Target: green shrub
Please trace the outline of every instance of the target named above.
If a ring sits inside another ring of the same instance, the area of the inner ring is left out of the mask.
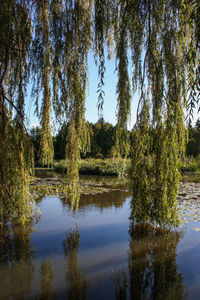
[[[200,171],[200,153],[196,158],[192,157],[190,157],[186,158],[186,163],[185,161],[184,165],[180,166],[181,171],[184,172],[196,172]]]

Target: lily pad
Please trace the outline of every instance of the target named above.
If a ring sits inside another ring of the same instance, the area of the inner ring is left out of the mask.
[[[193,230],[199,232],[200,232],[200,227],[193,227]]]

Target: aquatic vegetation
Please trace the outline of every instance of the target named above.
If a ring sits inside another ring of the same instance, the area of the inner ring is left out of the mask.
[[[30,191],[35,200],[41,199],[43,197],[48,195],[59,196],[71,202],[70,199],[66,193],[66,189],[65,182],[64,180],[48,178],[44,179],[37,179],[33,180],[30,187]],[[105,178],[102,183],[97,184],[94,180],[92,181],[82,181],[78,182],[80,195],[94,195],[98,193],[109,193],[109,192],[118,190],[127,191],[127,187],[125,186],[125,182],[118,181],[113,183],[111,180],[110,184],[105,184]],[[74,208],[76,211],[76,207],[71,207]]]
[[[200,183],[198,182],[181,182],[180,184],[178,198],[178,210],[181,223],[187,223],[191,221],[195,221],[199,222],[200,220]]]

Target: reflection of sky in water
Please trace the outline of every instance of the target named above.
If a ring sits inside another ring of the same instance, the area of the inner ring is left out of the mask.
[[[125,203],[122,202],[120,207],[115,207],[114,204],[110,207],[107,207],[102,210],[100,207],[94,204],[90,205],[85,205],[85,207],[81,207],[77,212],[71,211],[69,205],[63,207],[62,201],[58,198],[52,197],[47,197],[40,203],[39,207],[42,213],[42,217],[38,225],[35,226],[36,230],[40,228],[39,232],[49,231],[53,232],[59,230],[73,226],[77,222],[80,227],[82,228],[94,226],[93,227],[103,226],[111,224],[117,224],[126,223],[128,226],[129,208],[129,197]],[[101,193],[102,201],[104,196]],[[118,202],[116,198],[116,205]],[[103,208],[103,202],[102,205]]]
[[[112,271],[122,270],[123,263],[127,272],[127,262],[129,258],[128,253],[130,251],[129,218],[130,213],[129,206],[130,198],[123,193],[117,192],[109,194],[103,194],[96,196],[85,196],[82,200],[79,211],[75,212],[71,211],[69,205],[63,205],[62,200],[56,197],[47,197],[42,200],[39,205],[42,215],[41,219],[38,224],[34,227],[34,231],[31,236],[31,241],[36,251],[32,260],[34,267],[33,277],[31,280],[31,286],[28,295],[28,299],[38,299],[41,292],[41,265],[44,259],[48,258],[53,261],[54,273],[53,289],[58,299],[66,299],[66,268],[69,258],[64,257],[63,242],[65,238],[65,234],[70,232],[71,227],[75,228],[77,222],[80,235],[80,247],[77,253],[77,258],[78,266],[83,274],[88,278],[90,282],[89,295],[87,299],[114,299],[114,287],[112,277]],[[182,225],[184,236],[178,243],[175,259],[175,268],[177,273],[183,273],[183,284],[189,288],[189,292],[188,299],[200,299],[200,232],[194,231],[193,227],[200,227],[200,222],[190,221],[188,224]],[[19,277],[19,272],[22,267],[22,262],[18,262],[19,265],[12,269],[5,264],[0,264],[0,286],[1,288],[0,299],[8,299],[9,294],[18,293],[18,296],[21,300],[20,291],[20,285],[12,289],[6,283],[2,286],[1,279],[3,274],[12,273],[11,279]],[[141,248],[144,253],[139,256],[138,260],[144,261],[146,251],[141,242]],[[157,258],[162,259],[162,255],[163,247],[161,252],[156,254]],[[185,209],[185,200],[181,202],[181,210]],[[27,271],[25,269],[24,273],[26,277]]]
[[[62,202],[59,198],[47,197],[40,203],[40,209],[42,213],[42,217],[39,223],[35,227],[36,232],[32,234],[32,240],[36,247],[38,256],[43,255],[54,253],[59,251],[62,247],[62,243],[66,231],[69,231],[71,227],[75,227],[76,223],[78,224],[81,238],[80,239],[81,252],[89,249],[90,253],[93,249],[97,250],[107,246],[112,247],[114,251],[119,251],[120,247],[115,247],[114,244],[125,243],[127,248],[128,233],[129,219],[128,221],[129,213],[129,198],[124,202],[120,208],[116,208],[113,204],[111,207],[101,210],[93,204],[93,205],[86,206],[79,211],[75,212],[71,211],[69,206],[63,207]]]
[[[183,273],[184,278],[184,282],[186,283],[189,288],[189,292],[188,299],[194,300],[193,299],[197,300],[200,299],[200,232],[197,232],[192,229],[197,226],[200,227],[200,223],[192,221],[183,227],[187,230],[185,232],[184,237],[179,243],[177,249],[177,263],[179,267],[179,268]]]

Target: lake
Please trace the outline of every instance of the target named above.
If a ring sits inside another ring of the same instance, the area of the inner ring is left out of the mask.
[[[12,230],[1,237],[0,244],[0,299],[129,299],[200,299],[200,219],[199,215],[200,199],[199,184],[189,183],[182,183],[181,190],[179,194],[179,203],[180,213],[183,219],[182,225],[176,230],[169,229],[163,230],[143,225],[133,227],[129,219],[131,197],[127,192],[120,189],[91,195],[85,195],[81,197],[78,211],[71,210],[70,205],[60,198],[55,196],[44,197],[37,202],[42,214],[38,223],[32,228]]]

